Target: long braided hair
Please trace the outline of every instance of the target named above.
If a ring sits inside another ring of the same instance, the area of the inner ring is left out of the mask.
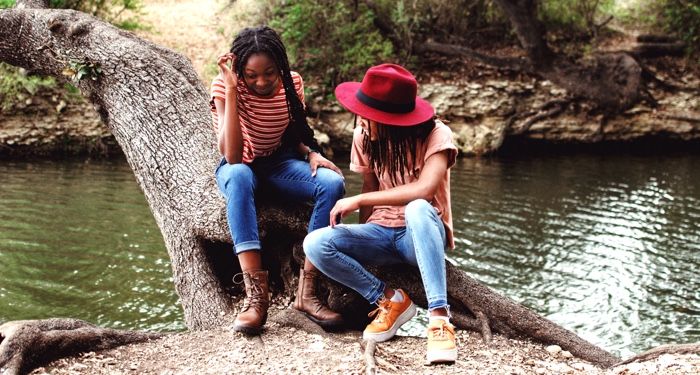
[[[235,37],[230,51],[236,56],[236,63],[234,68],[238,77],[243,77],[243,72],[249,58],[254,54],[263,53],[269,56],[274,62],[279,70],[285,92],[286,101],[290,120],[290,124],[285,131],[282,139],[283,145],[292,146],[302,142],[313,150],[322,152],[307,121],[303,104],[296,92],[285,47],[279,35],[271,28],[267,26],[261,26],[252,28],[245,28]]]
[[[392,185],[396,187],[400,176],[401,184],[405,184],[405,174],[416,176],[416,149],[419,143],[423,143],[435,126],[435,120],[431,119],[417,125],[405,127],[377,124],[377,141],[371,141],[371,128],[365,133],[362,143],[363,152],[369,155],[369,162],[380,177],[387,171]]]

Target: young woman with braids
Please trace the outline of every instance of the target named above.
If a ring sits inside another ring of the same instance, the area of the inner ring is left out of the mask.
[[[266,320],[269,303],[268,274],[262,267],[255,204],[255,192],[262,184],[292,200],[315,202],[308,229],[312,231],[329,225],[329,212],[338,199],[344,195],[344,184],[341,171],[320,153],[320,149],[307,122],[304,107],[303,81],[300,75],[290,70],[285,48],[278,34],[271,28],[263,26],[243,29],[235,38],[230,52],[218,58],[219,75],[213,80],[211,104],[215,130],[218,136],[218,145],[223,158],[216,172],[217,183],[227,202],[227,217],[236,253],[241,266],[246,295],[244,306],[234,322],[234,329],[249,334],[259,334]],[[325,328],[334,328],[343,322],[341,316],[323,305],[315,294],[315,282],[319,273],[308,260],[300,271],[300,280],[294,307]]]
[[[406,264],[417,267],[421,275],[429,312],[427,359],[430,363],[456,361],[457,353],[453,327],[450,323],[446,289],[445,247],[454,248],[450,202],[449,168],[456,162],[457,148],[453,145],[451,129],[435,119],[431,104],[417,96],[417,82],[410,72],[398,65],[384,64],[369,69],[361,82],[346,82],[336,88],[335,93],[339,102],[357,116],[361,125],[354,132],[350,169],[363,175],[362,194],[339,200],[330,212],[330,226],[312,232],[305,238],[304,249],[308,259],[329,277],[353,289],[377,307],[374,320],[364,330],[363,337],[379,342],[391,339],[400,326],[415,316],[416,308],[407,294],[400,289],[391,289],[362,265]],[[360,213],[360,224],[339,224],[336,218],[343,217],[358,209]]]

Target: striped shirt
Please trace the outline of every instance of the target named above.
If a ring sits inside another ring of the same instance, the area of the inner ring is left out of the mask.
[[[239,79],[237,87],[238,95],[238,111],[243,139],[243,163],[250,163],[258,157],[270,155],[278,148],[281,143],[282,136],[290,121],[284,88],[280,82],[279,90],[275,95],[269,98],[262,98],[249,91],[243,79]],[[213,80],[211,86],[211,99],[210,103],[214,130],[218,136],[219,128],[219,121],[214,102],[215,97],[225,101],[225,85],[222,77],[218,74]],[[291,72],[295,89],[302,103],[304,103],[303,82],[302,78],[297,72]]]

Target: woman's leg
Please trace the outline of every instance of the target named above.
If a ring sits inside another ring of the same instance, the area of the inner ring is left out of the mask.
[[[234,251],[240,257],[241,253],[252,251],[258,252],[260,249],[254,196],[257,185],[257,177],[251,168],[245,164],[229,164],[225,163],[217,169],[216,175],[219,188],[226,200],[226,210],[228,223],[234,245]],[[250,260],[241,265],[243,270],[252,269],[260,269],[260,263],[255,263],[254,256],[248,254],[243,260]]]
[[[374,312],[376,318],[364,329],[363,338],[381,342],[392,338],[401,326],[415,316],[416,308],[408,296],[401,290],[396,293],[375,276],[366,270],[363,265],[380,265],[405,263],[401,255],[396,249],[395,238],[396,232],[404,229],[382,227],[376,224],[360,224],[358,225],[341,225],[334,228],[327,227],[312,232],[305,238],[304,249],[307,256],[319,269],[331,278],[346,286],[352,288],[371,303],[377,304],[378,308]]]
[[[394,246],[394,229],[385,227],[375,224],[350,224],[331,227],[322,228],[308,234],[305,239],[303,245],[306,256],[318,269],[330,278],[354,290],[371,303],[376,303],[384,295],[385,283],[365,269],[363,265],[380,265],[401,263],[402,261]]]
[[[250,167],[244,164],[232,164],[222,163],[216,174],[218,186],[226,199],[227,209],[227,219],[234,244],[234,248],[241,266],[243,281],[245,285],[246,298],[242,309],[234,321],[234,330],[249,334],[259,334],[266,320],[269,303],[268,273],[262,269],[254,195],[257,179]]]
[[[407,262],[417,265],[419,269],[426,294],[430,316],[427,331],[427,350],[426,355],[428,363],[453,362],[457,359],[457,350],[453,326],[449,322],[449,314],[446,294],[446,273],[444,249],[446,241],[444,226],[436,211],[427,201],[421,199],[410,202],[405,208],[406,226],[406,233],[397,245]]]
[[[447,302],[445,256],[445,247],[446,239],[444,226],[434,207],[425,200],[419,199],[411,202],[405,207],[406,233],[397,244],[397,248],[402,254],[407,262],[419,268],[428,303],[429,310],[436,315],[447,315]]]
[[[344,183],[342,177],[329,169],[321,168],[317,170],[316,176],[312,176],[310,167],[308,163],[290,156],[282,154],[277,162],[271,162],[260,168],[260,174],[265,176],[264,181],[271,188],[287,199],[302,202],[314,202],[314,207],[308,227],[309,232],[329,225],[329,213],[336,201],[344,195]],[[306,314],[311,320],[327,329],[333,329],[343,324],[343,320],[340,315],[326,307],[318,298],[316,294],[316,285],[319,275],[318,271],[307,258],[300,273],[297,294],[293,307]]]

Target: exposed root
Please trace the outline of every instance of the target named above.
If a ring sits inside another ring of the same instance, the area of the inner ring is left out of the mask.
[[[50,362],[56,359],[88,351],[104,350],[127,344],[141,342],[162,337],[162,334],[145,332],[123,331],[98,327],[84,321],[75,319],[48,319],[44,320],[13,321],[0,325],[0,374],[11,375],[26,373],[37,367]]]
[[[615,364],[615,367],[637,361],[647,361],[653,359],[665,354],[700,354],[700,343],[692,343],[690,344],[680,344],[662,345],[637,355]]]
[[[548,118],[553,117],[561,113],[570,101],[570,99],[553,99],[542,105],[537,111],[524,113],[521,117],[529,117],[528,119],[519,124],[511,125],[510,134],[515,135],[519,135],[528,131],[531,127],[533,125],[538,122]]]
[[[363,340],[360,345],[364,347],[363,353],[363,357],[365,361],[365,375],[373,375],[377,374],[377,364],[375,358],[375,352],[377,344],[375,340]]]
[[[476,311],[475,314],[479,323],[480,327],[480,331],[485,342],[489,344],[492,340],[492,333],[489,324],[489,320],[487,316],[481,311]]]

